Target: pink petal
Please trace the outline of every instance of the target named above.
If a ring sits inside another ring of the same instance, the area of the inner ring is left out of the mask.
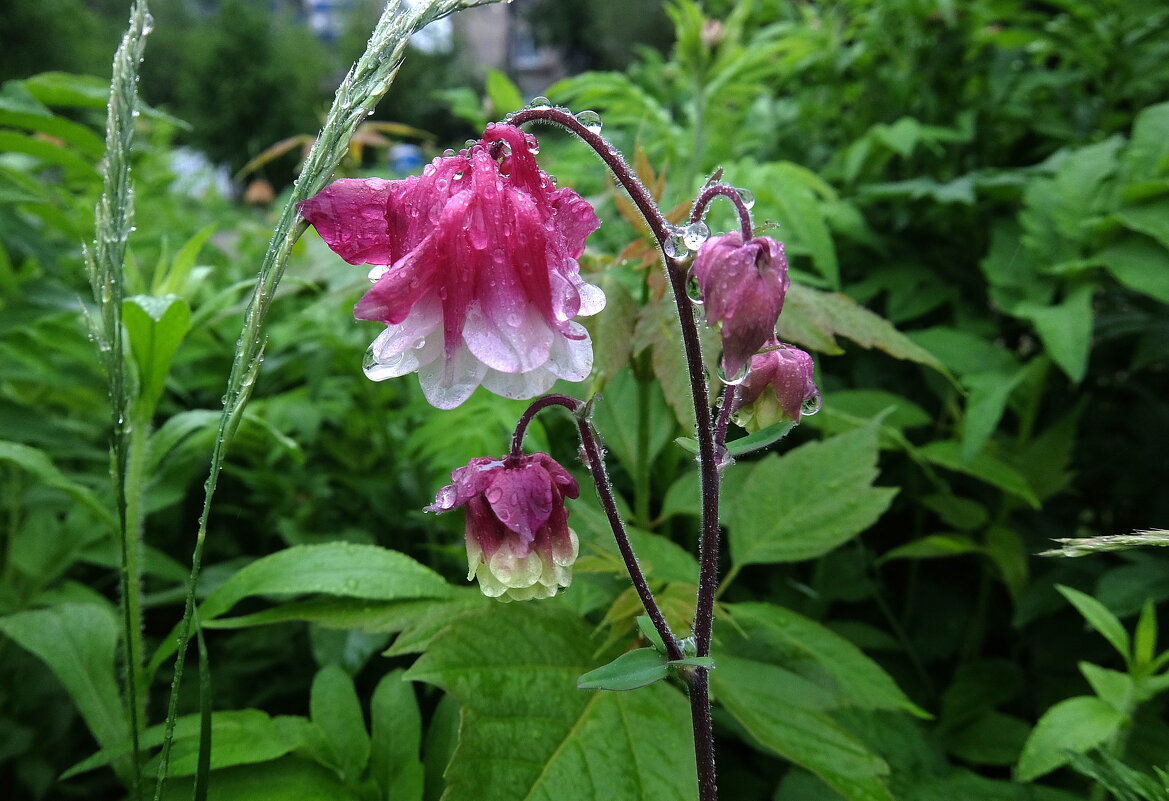
[[[298,209],[329,246],[350,264],[390,264],[394,261],[385,214],[386,205],[390,192],[391,182],[375,178],[337,180],[313,197],[299,204]]]

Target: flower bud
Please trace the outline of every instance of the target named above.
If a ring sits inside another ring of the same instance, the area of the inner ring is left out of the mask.
[[[775,326],[790,282],[783,244],[768,237],[756,237],[744,242],[741,232],[731,232],[707,240],[698,251],[692,270],[702,292],[706,318],[709,325],[721,324],[724,372],[728,377],[740,374],[750,358],[774,335]]]
[[[731,409],[735,423],[753,433],[785,420],[800,422],[802,416],[817,413],[820,403],[820,392],[814,380],[814,364],[811,356],[798,348],[773,341],[774,347],[752,357],[748,376],[738,387]]]
[[[484,595],[506,601],[553,597],[558,590],[571,584],[571,568],[578,554],[579,545],[576,535],[567,525],[568,512],[563,499],[579,497],[579,487],[570,473],[547,454],[537,453],[513,459],[474,458],[467,466],[452,472],[452,483],[441,490],[427,511],[442,512],[464,507],[466,515],[465,537],[469,568],[467,579],[477,579]]]

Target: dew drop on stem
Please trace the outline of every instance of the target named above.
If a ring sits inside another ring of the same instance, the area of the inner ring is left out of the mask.
[[[600,115],[596,111],[590,110],[578,112],[575,116],[578,122],[590,132],[595,134],[599,134],[602,128],[602,123]]]
[[[746,378],[749,372],[749,363],[745,363],[739,371],[731,376],[727,376],[724,371],[722,358],[719,358],[716,372],[719,381],[726,385],[733,386],[741,384]]]
[[[754,194],[750,190],[742,188],[736,188],[736,191],[745,208],[749,210],[753,208],[756,202]]]
[[[710,237],[710,230],[707,224],[701,221],[697,221],[686,226],[683,230],[682,234],[685,246],[690,250],[695,251]]]

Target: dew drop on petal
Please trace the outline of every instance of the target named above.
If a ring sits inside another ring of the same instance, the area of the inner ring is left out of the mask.
[[[704,303],[704,298],[701,286],[695,274],[691,270],[688,274],[686,288],[688,297],[695,305],[700,305]]]
[[[501,500],[503,493],[502,489],[497,486],[492,486],[486,490],[485,495],[486,499],[491,503],[496,503]]]
[[[750,367],[749,362],[744,364],[740,370],[733,376],[726,376],[723,366],[721,357],[717,366],[717,377],[723,384],[732,386],[740,384],[745,380],[749,372]]]
[[[390,270],[389,265],[374,265],[368,272],[367,276],[371,283],[375,283]]]
[[[755,196],[750,190],[742,188],[736,188],[736,191],[740,198],[745,208],[752,209],[755,204]]]
[[[801,416],[810,416],[814,415],[820,411],[822,404],[822,399],[820,394],[817,390],[814,395],[804,400],[801,406]]]
[[[586,110],[580,112],[575,115],[577,121],[591,133],[597,134],[601,131],[602,125],[601,117],[596,111],[590,110]]]
[[[688,249],[696,251],[710,236],[710,230],[707,224],[701,221],[690,223],[682,232],[684,243]]]

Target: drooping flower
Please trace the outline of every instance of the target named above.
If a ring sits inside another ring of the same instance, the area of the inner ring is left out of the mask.
[[[723,371],[728,378],[740,375],[751,357],[771,338],[790,282],[783,244],[768,237],[755,237],[744,242],[742,234],[736,231],[710,238],[699,249],[692,268],[702,294],[708,325],[721,324],[723,351]]]
[[[506,601],[553,597],[558,590],[571,584],[571,568],[578,554],[578,539],[568,524],[564,498],[578,498],[579,486],[569,472],[546,453],[537,453],[512,459],[475,458],[466,466],[452,471],[452,483],[441,490],[427,511],[442,512],[464,507],[466,515],[465,530],[469,580],[476,578],[484,595]]]
[[[811,356],[803,350],[772,339],[767,349],[751,358],[749,374],[737,388],[731,411],[734,420],[752,433],[788,419],[798,424],[804,415],[816,414],[820,407],[820,392],[814,380],[814,364]]]
[[[340,179],[299,207],[330,247],[350,263],[380,265],[369,272],[375,286],[355,306],[356,318],[385,322],[387,328],[375,339],[366,358],[365,373],[376,381],[416,372],[428,401],[437,408],[453,408],[467,399],[478,385],[509,398],[530,398],[547,391],[557,378],[584,381],[592,367],[591,341],[585,329],[572,318],[594,314],[605,306],[602,291],[580,279],[578,262],[588,235],[600,225],[592,207],[572,189],[558,188],[534,160],[535,138],[510,125],[490,124],[481,140],[458,153],[436,159],[418,176],[395,181]]]

